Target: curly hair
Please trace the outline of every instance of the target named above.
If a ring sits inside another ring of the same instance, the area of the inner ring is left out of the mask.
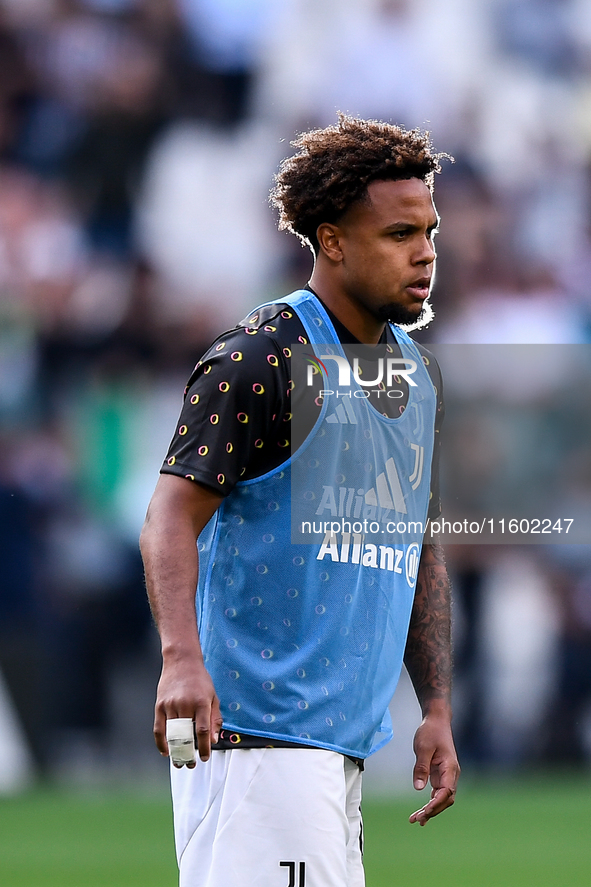
[[[316,233],[318,226],[324,222],[335,223],[353,203],[366,198],[368,185],[374,181],[419,178],[433,191],[434,174],[440,171],[440,160],[449,155],[434,153],[429,134],[418,129],[407,130],[400,126],[352,117],[339,112],[336,125],[303,133],[290,144],[301,150],[293,156],[284,159],[280,165],[270,197],[271,204],[280,210],[279,229],[293,233],[316,252],[318,248]]]

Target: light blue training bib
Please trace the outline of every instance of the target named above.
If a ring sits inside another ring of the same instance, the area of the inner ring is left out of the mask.
[[[343,386],[344,364],[335,358],[346,357],[333,326],[319,299],[304,290],[270,303],[291,305],[303,322],[314,359],[320,359],[326,372],[324,401],[314,428],[296,453],[269,474],[237,484],[199,537],[200,572],[196,599],[199,629],[205,660],[221,703],[225,729],[318,746],[363,758],[392,738],[388,707],[400,675],[420,557],[422,533],[427,517],[436,402],[434,387],[414,342],[398,328],[393,328],[407,368],[413,367],[407,407],[397,420],[386,418],[370,405],[353,378],[347,391]]]

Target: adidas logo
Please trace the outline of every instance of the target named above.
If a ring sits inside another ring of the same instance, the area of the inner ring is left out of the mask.
[[[376,487],[367,491],[365,495],[365,503],[369,505],[375,506],[379,505],[382,509],[393,510],[399,513],[406,514],[407,510],[399,478],[393,458],[391,456],[387,461],[385,467],[385,472],[380,473],[376,480]]]
[[[333,517],[359,518],[364,504],[380,508],[382,514],[392,511],[407,515],[405,499],[394,460],[391,456],[385,463],[385,470],[377,476],[376,485],[367,491],[341,486],[336,488],[331,485],[323,485],[323,492],[315,514],[320,516],[326,513]],[[415,463],[411,474],[408,479],[413,490],[418,487],[422,479],[424,459],[424,447],[416,444],[409,444],[415,454]]]
[[[326,417],[326,422],[333,424],[337,423],[344,424],[358,424],[358,421],[349,399],[345,398],[336,408],[335,412]]]

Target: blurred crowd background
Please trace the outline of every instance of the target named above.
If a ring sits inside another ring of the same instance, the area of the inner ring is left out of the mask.
[[[137,537],[177,417],[185,381],[208,341],[258,303],[306,283],[312,256],[288,235],[279,235],[266,199],[275,169],[299,130],[335,123],[337,110],[429,129],[438,150],[454,155],[435,184],[441,218],[434,324],[417,336],[425,343],[583,345],[591,340],[591,6],[585,0],[169,0],[0,0],[0,728],[0,791],[14,789],[30,778],[89,779],[152,774],[162,765],[151,741],[151,710],[159,667],[157,641],[145,600]],[[591,546],[449,546],[449,560],[456,591],[456,725],[461,761],[468,768],[575,765],[591,763]],[[591,460],[586,423],[581,422],[581,447],[570,463],[567,494],[582,512],[591,506]],[[486,469],[487,425],[466,428],[462,454],[474,476]],[[547,422],[566,421],[550,377],[533,386],[546,405]],[[491,394],[473,385],[470,394],[476,405]]]

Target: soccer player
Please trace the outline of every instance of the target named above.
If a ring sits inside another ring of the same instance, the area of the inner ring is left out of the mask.
[[[188,384],[181,416],[150,505],[141,539],[149,597],[162,642],[163,667],[157,693],[154,733],[160,753],[167,755],[166,722],[192,721],[199,760],[171,768],[175,830],[181,887],[226,887],[230,884],[288,887],[359,887],[364,883],[360,803],[363,760],[392,736],[387,710],[404,659],[424,715],[415,737],[414,788],[431,784],[431,798],[409,821],[423,824],[453,804],[459,770],[451,732],[450,589],[440,546],[421,532],[439,512],[437,436],[442,415],[441,381],[436,361],[401,329],[433,316],[428,303],[435,261],[434,236],[439,222],[431,192],[441,159],[422,132],[340,115],[338,125],[302,134],[294,143],[298,153],[282,162],[271,198],[280,211],[280,225],[312,247],[316,262],[307,287],[256,308],[235,328],[221,335],[199,361]],[[353,358],[343,348],[374,347],[375,364],[400,370],[363,377],[369,357]],[[309,508],[311,537],[292,542],[293,517]],[[296,375],[295,354],[299,347],[305,350],[310,371]],[[349,397],[334,396],[349,378]]]

